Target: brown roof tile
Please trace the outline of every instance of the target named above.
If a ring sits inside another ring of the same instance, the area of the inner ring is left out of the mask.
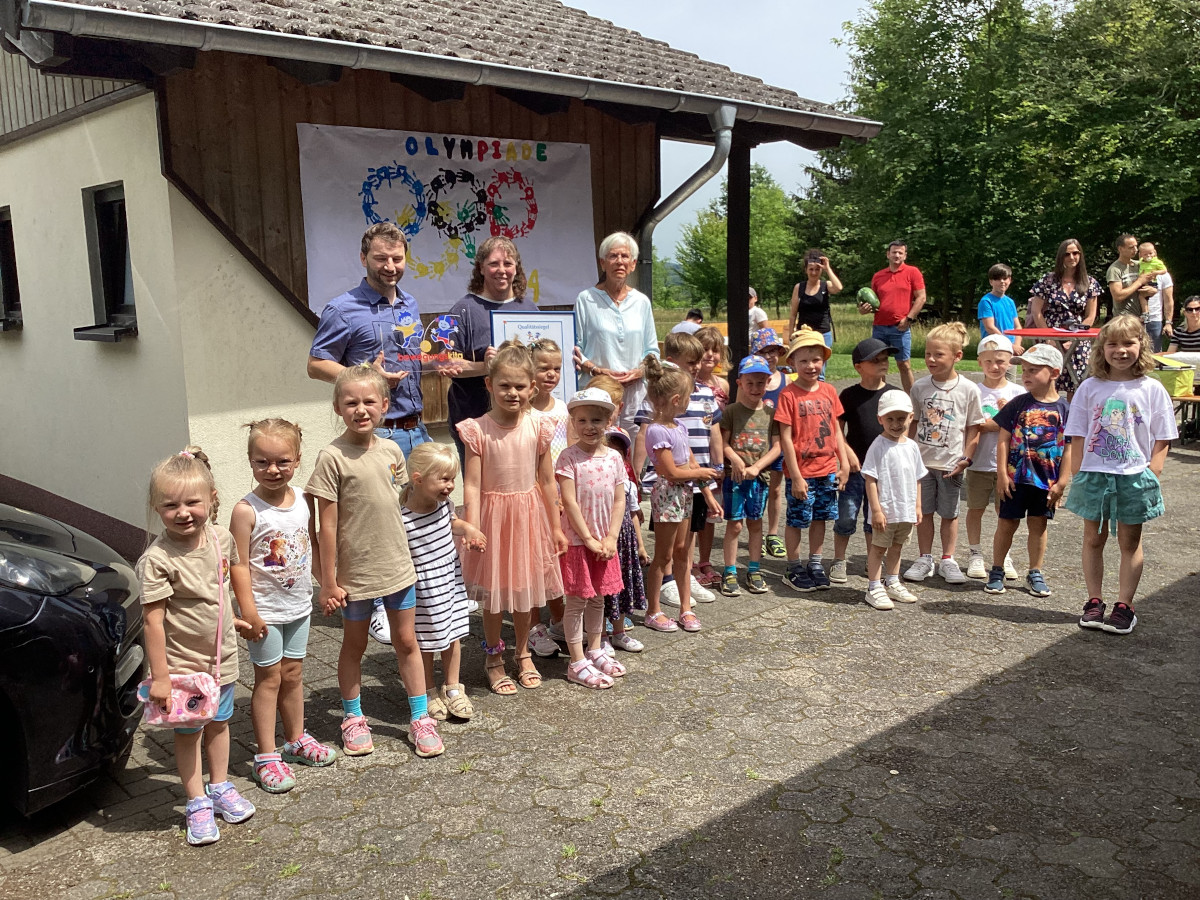
[[[552,0],[464,0],[391,0],[158,0],[71,0],[72,5],[106,8],[157,16],[359,43],[621,83],[674,90],[777,107],[854,118],[834,108],[742,74]]]

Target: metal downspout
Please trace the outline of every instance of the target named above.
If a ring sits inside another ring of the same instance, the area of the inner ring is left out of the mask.
[[[639,289],[653,300],[653,249],[652,238],[656,226],[722,169],[730,153],[733,128],[737,113],[736,106],[722,105],[707,116],[714,133],[714,146],[711,158],[663,201],[650,212],[637,237],[639,248],[639,257],[637,269]]]

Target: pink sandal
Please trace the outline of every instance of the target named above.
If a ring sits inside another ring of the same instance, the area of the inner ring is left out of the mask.
[[[627,674],[627,669],[623,664],[608,656],[602,648],[601,650],[588,651],[587,656],[595,668],[599,669],[603,674],[612,678],[622,677]]]
[[[710,563],[705,562],[697,565],[693,565],[692,572],[694,576],[701,585],[706,587],[720,584],[722,580],[721,574],[717,573]]]
[[[690,610],[681,614],[678,620],[679,625],[685,632],[693,633],[701,631],[702,626],[696,615]]]
[[[572,683],[578,684],[591,689],[600,690],[611,688],[614,683],[612,678],[597,669],[593,664],[593,660],[586,658],[577,662],[569,663],[567,670],[567,680]]]
[[[653,630],[666,633],[672,633],[678,630],[676,621],[668,617],[661,611],[655,614],[646,616],[643,621],[644,626]]]

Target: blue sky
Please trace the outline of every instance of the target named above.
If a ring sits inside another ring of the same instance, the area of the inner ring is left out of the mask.
[[[652,5],[642,0],[564,0],[569,5],[667,43],[814,100],[831,103],[845,97],[848,63],[845,49],[834,45],[834,40],[843,36],[843,22],[858,17],[867,4],[862,0],[839,2],[744,0],[735,4],[713,0],[660,0]],[[787,142],[759,146],[754,152],[753,161],[764,164],[787,191],[795,191],[801,183],[803,166],[813,164],[815,155]],[[676,142],[663,142],[661,197],[665,197],[710,157],[712,148]],[[660,256],[671,257],[684,225],[692,221],[697,211],[718,195],[720,180],[717,176],[657,228],[654,240]]]

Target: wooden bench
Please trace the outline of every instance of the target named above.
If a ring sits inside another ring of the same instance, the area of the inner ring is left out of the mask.
[[[764,327],[773,328],[786,342],[786,337],[785,332],[787,327],[788,321],[783,319],[777,320],[768,320]],[[712,323],[705,323],[717,328],[728,339],[728,322],[714,322]]]

